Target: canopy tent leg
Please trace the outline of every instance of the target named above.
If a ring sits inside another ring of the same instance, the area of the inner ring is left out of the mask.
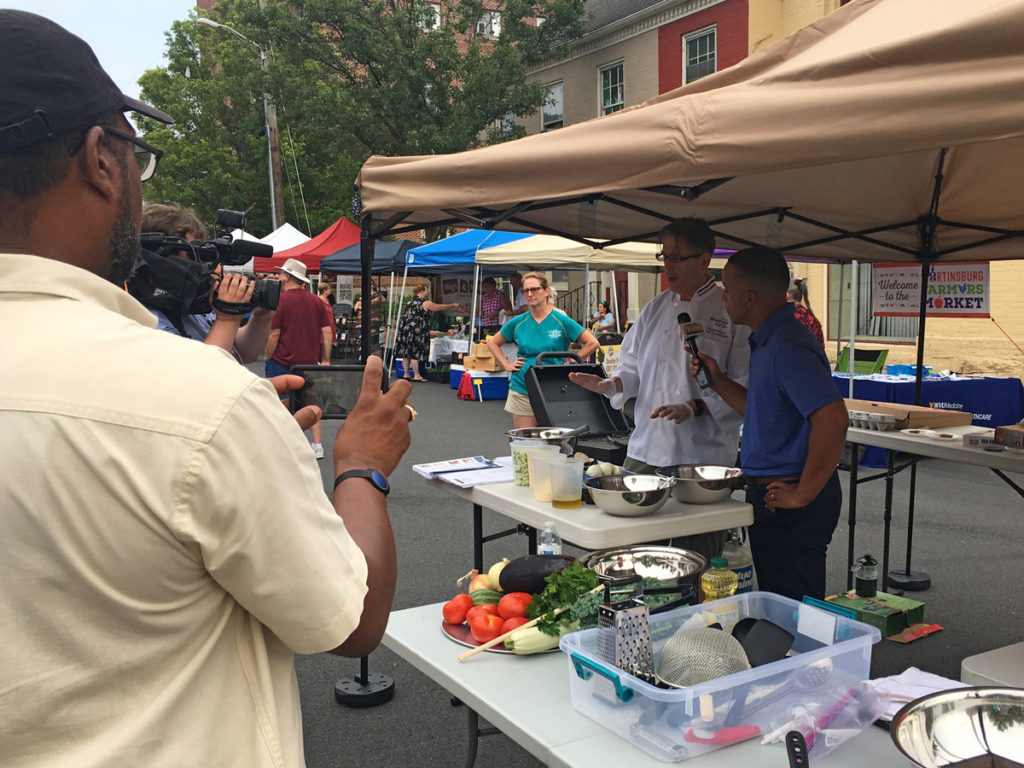
[[[855,340],[857,330],[858,316],[857,312],[859,299],[858,294],[858,263],[855,259],[851,265],[852,269],[851,280],[850,315],[848,371],[849,375],[848,397],[852,400],[854,396]]]
[[[470,351],[472,351],[473,335],[475,329],[478,285],[479,281],[480,268],[478,264],[474,266],[474,277],[470,315],[468,337],[470,341]],[[478,341],[483,341],[483,339],[478,337]]]
[[[613,306],[615,307],[614,318],[616,326],[616,332],[621,334],[620,314],[621,314],[618,300],[617,289],[617,284],[613,270],[612,275],[612,296]]]
[[[362,308],[361,327],[360,360],[365,365],[370,353],[370,287],[372,279],[372,268],[376,238],[371,229],[371,221],[368,217],[363,223],[360,242],[361,278],[361,304]]]

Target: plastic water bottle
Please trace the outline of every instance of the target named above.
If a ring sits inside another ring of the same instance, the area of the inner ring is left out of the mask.
[[[562,551],[562,541],[552,521],[547,521],[544,525],[544,530],[538,535],[537,546],[537,553],[543,555],[561,555]]]
[[[738,584],[738,578],[736,573],[729,569],[728,562],[725,558],[717,557],[710,560],[711,568],[701,576],[701,586],[704,593],[704,603],[733,595],[736,591]]]
[[[722,555],[728,562],[728,567],[738,576],[737,594],[753,591],[753,561],[749,548],[745,546],[739,530],[734,528],[728,534],[726,542],[723,548]]]

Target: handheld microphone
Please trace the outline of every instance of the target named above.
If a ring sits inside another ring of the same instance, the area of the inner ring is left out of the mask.
[[[684,312],[676,316],[682,341],[688,348],[692,357],[698,361],[698,369],[696,380],[701,389],[711,388],[711,378],[706,366],[699,355],[696,338],[704,332],[701,324],[693,321],[688,313]]]

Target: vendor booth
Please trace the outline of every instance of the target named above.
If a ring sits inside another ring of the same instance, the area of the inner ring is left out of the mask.
[[[281,266],[290,258],[297,258],[305,264],[309,272],[319,271],[321,260],[348,246],[359,243],[361,234],[360,228],[346,218],[342,217],[318,235],[294,247],[280,251],[275,250],[274,257],[254,259],[254,269],[258,272],[269,272]]]

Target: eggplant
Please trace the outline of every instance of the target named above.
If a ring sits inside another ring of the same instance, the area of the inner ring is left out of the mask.
[[[502,569],[499,575],[499,582],[503,592],[524,592],[532,595],[541,592],[546,586],[546,577],[551,574],[559,572],[571,565],[575,561],[575,557],[558,555],[527,555],[512,560]]]

